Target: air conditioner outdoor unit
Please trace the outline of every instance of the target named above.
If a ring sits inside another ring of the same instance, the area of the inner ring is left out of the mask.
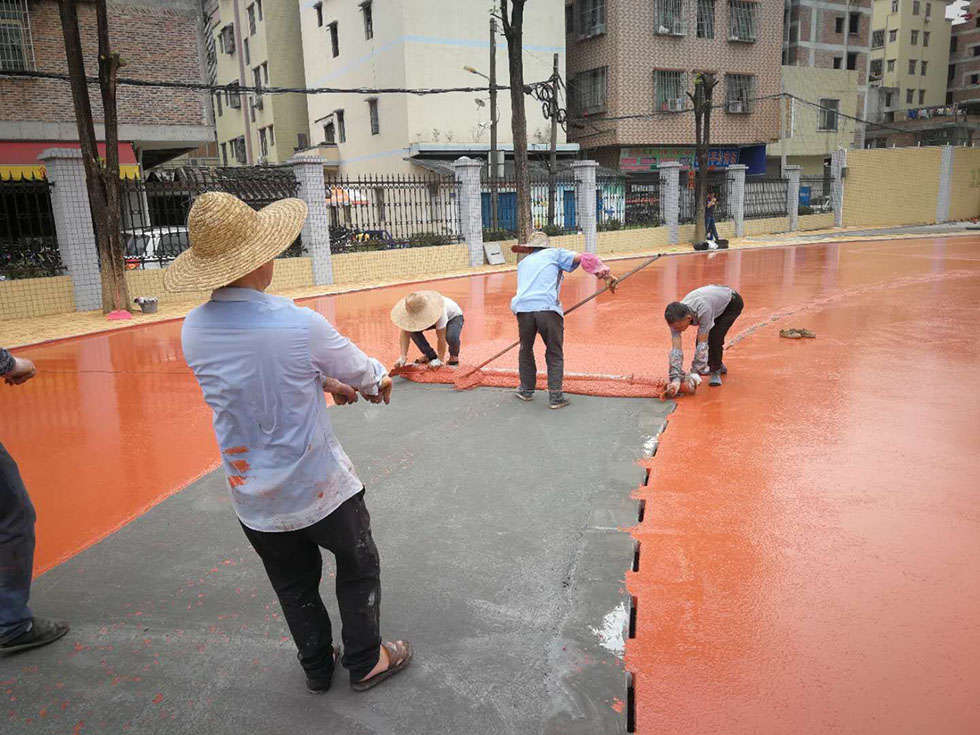
[[[741,101],[729,101],[727,104],[727,111],[730,113],[745,113],[745,103]]]
[[[685,100],[682,98],[677,98],[673,99],[668,99],[668,109],[673,112],[683,112],[685,105]]]
[[[264,105],[264,96],[260,94],[255,96],[253,104],[254,108],[259,109],[263,109]]]

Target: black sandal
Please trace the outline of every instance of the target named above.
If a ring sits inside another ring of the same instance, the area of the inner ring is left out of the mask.
[[[389,667],[367,679],[355,682],[351,680],[351,687],[354,691],[361,692],[370,689],[403,670],[408,666],[413,657],[412,645],[408,642],[399,640],[392,642],[382,642],[381,644],[387,652],[389,657]]]

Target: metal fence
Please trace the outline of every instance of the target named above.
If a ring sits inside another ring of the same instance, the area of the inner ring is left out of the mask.
[[[832,176],[828,175],[808,176],[801,176],[800,182],[798,210],[799,214],[817,214],[833,212],[832,191]]]
[[[259,209],[279,199],[296,196],[299,185],[290,168],[266,167],[200,169],[184,167],[160,175],[152,174],[144,179],[125,179],[121,182],[122,222],[122,237],[127,269],[153,269],[163,267],[188,247],[187,217],[195,198],[208,191],[223,191],[233,194],[254,208]],[[282,256],[294,256],[303,254],[302,238],[298,238]]]
[[[787,216],[788,179],[760,176],[751,176],[746,178],[745,185],[744,216],[747,219]]]
[[[390,175],[327,179],[327,201],[330,212],[331,251],[337,253],[444,245],[460,242],[462,238],[460,223],[457,183],[452,178],[438,176]]]
[[[656,227],[662,224],[660,184],[659,175],[636,180],[628,179],[625,184],[624,228],[635,228]]]
[[[563,171],[555,179],[554,219],[550,222],[548,217],[549,195],[549,181],[547,176],[532,176],[530,180],[531,224],[534,229],[541,229],[551,236],[574,233],[578,231],[574,178]],[[484,176],[481,182],[481,210],[485,241],[512,239],[517,236],[517,204],[516,181],[512,176],[496,181],[497,221],[493,222],[492,189],[489,180]]]
[[[33,176],[22,176],[0,177],[0,277],[7,279],[56,276],[62,274],[65,270],[58,247],[51,205],[50,191],[51,185],[44,177],[37,178]]]
[[[717,203],[715,209],[715,222],[731,219],[728,200],[728,174],[726,170],[709,171],[707,175],[705,195],[714,194],[717,198]],[[681,171],[681,186],[679,196],[679,223],[684,224],[690,224],[695,222],[696,198],[695,179],[691,173]]]

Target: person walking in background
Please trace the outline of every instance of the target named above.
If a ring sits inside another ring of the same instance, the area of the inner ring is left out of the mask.
[[[567,249],[553,248],[547,235],[541,231],[534,231],[526,244],[512,245],[512,251],[528,255],[519,262],[517,270],[517,292],[511,302],[511,310],[517,317],[520,340],[519,366],[520,384],[515,397],[525,401],[532,401],[536,385],[536,364],[533,350],[536,337],[540,334],[546,348],[545,356],[548,376],[549,408],[558,410],[570,404],[563,394],[563,352],[564,314],[559,296],[564,273],[572,271],[581,264],[586,271],[607,282],[612,290],[616,282],[609,269],[598,257],[590,253],[581,254]]]
[[[434,290],[414,292],[397,302],[391,312],[391,320],[400,330],[400,358],[395,362],[396,367],[404,366],[408,359],[409,340],[413,342],[424,355],[415,362],[428,364],[432,367],[440,367],[446,360],[446,351],[448,346],[449,359],[446,365],[458,366],[461,341],[461,334],[464,323],[463,311],[457,303]],[[434,351],[423,332],[435,329],[438,347]]]
[[[730,287],[722,285],[707,285],[689,292],[682,300],[668,303],[664,315],[672,334],[672,347],[669,354],[669,384],[666,391],[668,397],[676,396],[685,377],[681,334],[692,324],[698,327],[695,350],[690,371],[694,375],[710,374],[709,385],[716,387],[722,384],[721,375],[728,373],[723,361],[723,351],[725,336],[741,312],[744,305],[742,297]]]
[[[196,199],[188,217],[190,247],[172,263],[163,276],[168,290],[213,290],[210,301],[188,313],[182,331],[182,349],[209,405],[233,504],[246,536],[262,560],[292,634],[310,692],[329,690],[337,660],[330,619],[319,592],[322,570],[321,547],[333,552],[337,563],[336,591],[343,627],[343,666],[348,669],[352,688],[362,692],[407,667],[414,653],[407,641],[382,642],[380,635],[380,565],[362,485],[331,427],[323,392],[330,392],[338,405],[356,401],[358,392],[374,403],[389,403],[392,383],[383,366],[363,353],[317,312],[264,293],[273,278],[274,259],[298,237],[308,212],[303,200],[280,200],[257,212],[231,194],[209,191]]]
[[[715,216],[718,199],[715,193],[709,192],[707,196],[705,208],[705,225],[706,239],[718,243],[720,239],[716,227]]]
[[[0,443],[0,652],[10,653],[46,645],[64,636],[70,628],[66,623],[34,617],[28,605],[32,578],[36,515],[16,463]],[[0,347],[0,374],[7,385],[15,386],[24,384],[36,375],[36,367],[30,360],[15,357]]]

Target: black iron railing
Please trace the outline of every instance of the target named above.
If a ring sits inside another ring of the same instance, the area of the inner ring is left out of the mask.
[[[708,195],[714,194],[717,199],[714,216],[716,222],[731,219],[731,215],[728,200],[728,174],[726,170],[708,171],[705,194],[706,202]],[[679,223],[684,224],[690,224],[695,222],[696,198],[695,179],[689,172],[682,171],[680,177],[679,210]],[[703,211],[700,217],[704,217]]]
[[[51,204],[50,190],[52,185],[44,178],[17,175],[9,177],[0,177],[0,275],[5,279],[58,276],[65,271],[58,247]]]
[[[782,178],[759,176],[748,176],[745,182],[744,217],[748,219],[787,216],[788,180]]]
[[[799,214],[819,214],[833,212],[832,195],[832,177],[819,175],[817,176],[801,176],[800,184],[798,210]]]
[[[457,183],[450,177],[391,175],[327,179],[327,201],[330,217],[331,251],[337,253],[444,245],[461,241]]]

